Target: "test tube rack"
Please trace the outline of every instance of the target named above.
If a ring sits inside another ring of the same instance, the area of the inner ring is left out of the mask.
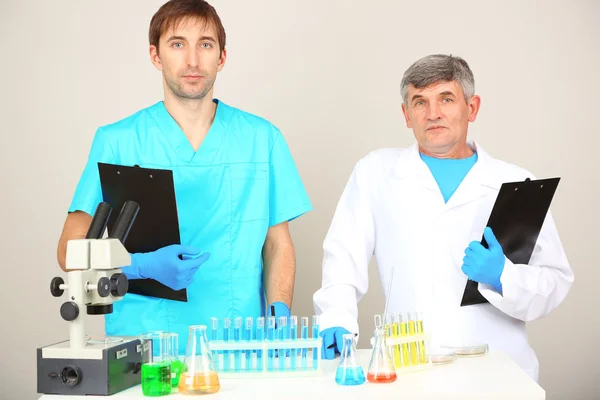
[[[426,370],[433,366],[430,350],[430,335],[422,330],[423,320],[410,318],[411,313],[399,313],[397,319],[387,320],[393,316],[384,316],[385,323],[383,326],[385,335],[384,342],[397,374],[401,374]],[[375,315],[375,324],[376,328],[383,328],[377,321],[381,321],[381,316]],[[375,346],[373,337],[371,340],[371,346]],[[416,330],[415,325],[419,327]]]
[[[236,333],[236,325],[231,323],[231,319],[224,318],[222,325],[223,329],[215,331],[216,319],[210,320],[213,330],[209,339],[209,345],[214,365],[219,377],[224,379],[233,378],[303,377],[318,376],[322,375],[321,362],[321,353],[322,339],[317,333],[316,337],[308,337],[308,324],[304,332],[296,328],[294,337],[290,328],[287,324],[278,326],[274,329],[272,338],[268,333],[269,326],[260,327],[259,323],[265,321],[264,316],[253,321],[248,329],[249,318],[245,318],[243,328]],[[318,330],[318,323],[312,327]]]

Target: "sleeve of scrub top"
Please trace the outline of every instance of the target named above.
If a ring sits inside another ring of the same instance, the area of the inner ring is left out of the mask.
[[[292,220],[311,210],[312,206],[297,169],[288,146],[282,135],[278,132],[274,140],[274,144],[270,154],[269,173],[270,177],[269,188],[269,226],[273,226],[283,222]]]
[[[505,264],[500,280],[502,285],[502,296],[489,285],[479,283],[479,292],[494,306],[505,313],[515,318],[525,321],[530,321],[545,317],[562,303],[566,297],[574,280],[574,275],[562,246],[552,215],[548,212],[532,254],[529,264],[514,264],[506,257]]]
[[[373,255],[375,239],[373,219],[369,199],[369,189],[366,183],[368,181],[363,166],[360,161],[355,167],[339,201],[331,224],[323,245],[322,286],[313,296],[314,307],[316,314],[320,314],[320,330],[338,326],[344,328],[353,333],[358,333],[358,303],[366,293],[368,289],[368,265]]]
[[[97,131],[94,137],[86,165],[80,178],[68,211],[71,212],[79,210],[87,213],[93,216],[96,210],[97,206],[102,200],[102,196],[100,180],[97,162],[114,163],[115,158],[112,149],[104,131],[100,127]]]

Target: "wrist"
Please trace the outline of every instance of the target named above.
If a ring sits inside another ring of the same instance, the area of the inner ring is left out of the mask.
[[[130,265],[122,268],[123,273],[127,276],[128,279],[144,279],[148,278],[143,275],[140,260],[141,253],[137,253],[133,254],[130,253],[131,263]]]

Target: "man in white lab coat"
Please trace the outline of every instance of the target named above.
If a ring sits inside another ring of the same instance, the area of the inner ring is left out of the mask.
[[[385,297],[389,299],[388,312],[425,311],[425,329],[433,335],[434,345],[458,345],[487,344],[490,349],[502,349],[537,382],[538,378],[538,360],[528,343],[526,322],[545,317],[565,299],[574,279],[551,214],[547,215],[528,265],[512,263],[504,254],[502,248],[486,224],[502,183],[535,178],[524,169],[493,158],[476,143],[467,139],[468,124],[476,120],[481,98],[474,93],[474,77],[468,65],[462,58],[443,55],[430,55],[416,62],[405,72],[401,85],[403,101],[402,108],[408,128],[412,128],[417,143],[402,149],[383,149],[371,152],[358,161],[343,192],[324,243],[322,287],[313,295],[315,311],[319,314],[324,358],[332,359],[342,348],[342,333],[358,333],[358,303],[368,290],[368,264],[374,254]],[[467,279],[478,282],[478,291],[488,302],[460,307]],[[374,326],[366,326],[363,333],[371,337]],[[483,235],[488,243],[487,249],[480,242]]]

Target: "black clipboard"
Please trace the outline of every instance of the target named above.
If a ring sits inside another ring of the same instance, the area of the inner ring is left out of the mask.
[[[171,244],[180,244],[180,233],[172,170],[152,169],[103,163],[98,163],[103,200],[111,205],[114,210],[120,210],[126,200],[134,200],[140,207],[139,212],[128,236],[125,246],[129,253],[150,252]],[[155,280],[149,279],[130,279],[128,292],[151,297],[187,302],[187,289],[174,290]],[[108,221],[107,230],[111,232],[117,217],[117,213],[113,213]]]
[[[530,260],[537,240],[559,182],[561,178],[554,178],[534,180],[528,178],[524,181],[503,183],[497,197],[487,224],[492,230],[496,238],[501,245],[505,255],[510,261],[516,264],[528,264]],[[461,307],[485,303],[489,302],[479,291],[477,282],[468,279],[461,303]],[[488,248],[487,243],[483,237],[481,242],[484,247]]]

